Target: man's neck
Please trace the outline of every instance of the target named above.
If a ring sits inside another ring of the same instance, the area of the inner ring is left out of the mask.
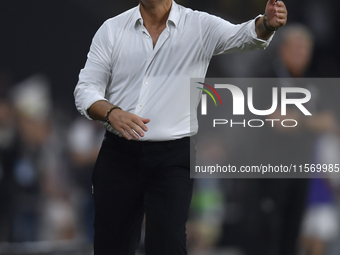
[[[160,27],[165,25],[169,15],[172,3],[172,0],[163,0],[155,1],[141,0],[140,3],[140,8],[141,14],[143,18],[144,24],[147,28],[150,27]]]

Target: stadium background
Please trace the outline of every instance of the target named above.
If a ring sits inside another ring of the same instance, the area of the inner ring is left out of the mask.
[[[91,251],[90,239],[93,233],[91,223],[93,215],[91,199],[90,180],[91,171],[102,135],[101,125],[87,121],[79,116],[74,106],[73,89],[77,81],[79,70],[83,67],[93,35],[104,21],[138,4],[137,0],[112,1],[108,0],[60,0],[56,1],[36,0],[2,0],[0,6],[0,180],[0,254],[84,254]],[[338,77],[340,73],[339,21],[340,2],[332,0],[285,0],[289,14],[287,22],[303,24],[311,30],[315,39],[314,52],[308,74],[309,77]],[[277,47],[280,43],[279,31],[272,44],[265,52],[255,52],[213,57],[207,77],[252,77],[261,74],[270,64],[277,54]],[[190,222],[189,245],[194,254],[209,250],[208,255],[228,250],[222,254],[242,254],[237,245],[222,246],[216,241],[221,233],[216,229],[209,229],[203,219],[197,220],[202,210],[212,210],[222,203],[217,197],[223,197],[222,191],[212,188],[200,199],[204,200],[212,194],[217,194],[213,204],[195,200],[196,208],[193,209]],[[212,0],[208,1],[190,0],[176,1],[187,7],[208,12],[224,18],[234,23],[240,23],[263,13],[266,0]],[[320,254],[337,255],[335,247],[340,244],[340,237],[338,233],[322,243],[327,247]],[[340,105],[336,104],[340,89],[333,88],[329,99],[335,102],[333,109],[337,111]],[[333,191],[335,198],[332,203],[333,208],[339,208],[336,202],[339,191]]]

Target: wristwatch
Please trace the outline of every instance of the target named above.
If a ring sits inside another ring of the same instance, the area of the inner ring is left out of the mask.
[[[111,112],[115,109],[118,109],[123,110],[118,106],[115,105],[109,109],[105,118],[105,122],[111,125],[112,126],[109,120],[109,116]]]

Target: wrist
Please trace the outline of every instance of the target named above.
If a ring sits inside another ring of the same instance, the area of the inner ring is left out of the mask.
[[[109,117],[113,110],[117,109],[122,110],[119,106],[113,105],[107,112],[106,116],[105,117],[104,121],[112,126],[110,122]]]
[[[278,27],[276,28],[269,26],[267,22],[268,20],[267,21],[267,16],[268,15],[264,14],[263,19],[263,24],[264,28],[272,32],[277,31],[279,28]]]
[[[264,27],[263,22],[263,15],[260,15],[255,21],[255,30],[258,38],[262,40],[267,40],[272,36],[274,32],[268,30]]]

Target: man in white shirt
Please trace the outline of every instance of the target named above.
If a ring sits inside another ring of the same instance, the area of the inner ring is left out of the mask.
[[[286,24],[287,11],[283,1],[269,0],[265,10],[266,15],[257,17],[253,20],[236,26],[215,16],[185,8],[170,0],[140,0],[140,5],[106,21],[99,29],[93,39],[85,67],[81,70],[78,83],[74,92],[77,109],[89,119],[102,120],[107,131],[92,177],[94,190],[95,210],[95,236],[94,245],[95,255],[120,254],[134,254],[139,241],[141,224],[144,214],[146,215],[146,236],[145,243],[147,255],[166,255],[187,254],[185,228],[192,192],[192,180],[189,173],[190,137],[197,132],[197,120],[195,114],[199,100],[198,89],[196,102],[190,102],[190,78],[204,78],[211,58],[217,54],[258,49],[267,47],[275,30]]]

